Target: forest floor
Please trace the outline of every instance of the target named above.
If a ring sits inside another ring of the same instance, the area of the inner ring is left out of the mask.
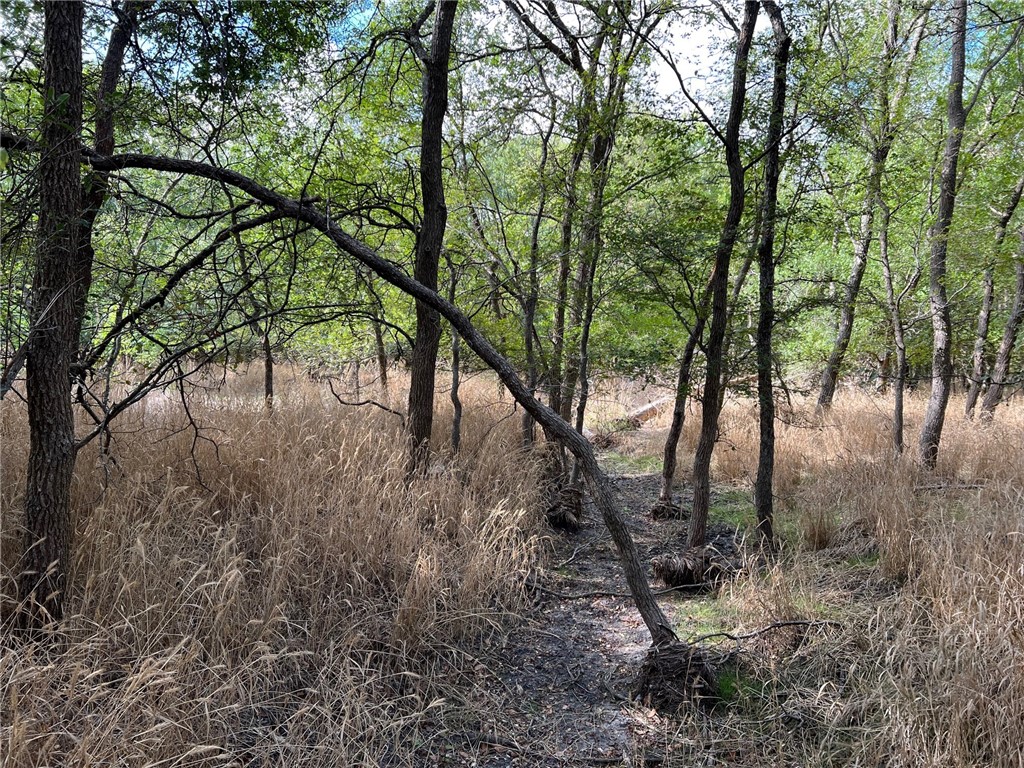
[[[632,687],[650,644],[650,637],[626,591],[625,580],[614,544],[594,510],[588,506],[586,521],[577,534],[553,536],[548,567],[538,574],[535,607],[515,629],[477,659],[476,678],[466,699],[467,712],[490,713],[488,717],[468,720],[464,730],[430,737],[421,755],[424,765],[468,765],[507,768],[518,766],[655,765],[668,764],[678,723],[633,698]],[[658,490],[661,475],[639,471],[613,454],[603,458],[644,563],[658,556],[677,554],[685,549],[686,519],[654,520],[649,512]],[[685,594],[664,589],[658,597],[677,634],[684,639],[719,631],[721,615],[714,594]],[[732,523],[712,517],[708,541],[731,549],[740,533]],[[735,491],[721,489],[716,495],[718,513],[735,503]]]

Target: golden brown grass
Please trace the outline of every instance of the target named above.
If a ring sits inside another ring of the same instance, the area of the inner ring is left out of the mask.
[[[174,399],[158,396],[119,423],[111,458],[103,459],[93,445],[80,458],[73,492],[77,534],[69,618],[49,645],[26,645],[9,635],[0,642],[0,752],[4,766],[75,765],[410,765],[419,723],[445,709],[446,677],[459,667],[466,649],[522,607],[524,577],[538,553],[537,468],[518,449],[517,421],[498,422],[496,409],[476,406],[482,395],[469,391],[462,453],[444,459],[425,477],[406,483],[403,442],[396,417],[379,411],[343,407],[309,386],[293,386],[271,416],[266,415],[241,383],[195,397],[190,411],[205,428],[198,440]],[[6,401],[0,408],[2,423],[2,589],[10,595],[17,558],[25,426],[20,406]]]
[[[891,450],[888,400],[845,391],[825,419],[815,417],[812,403],[798,403],[778,424],[777,509],[788,545],[780,560],[767,571],[756,567],[724,593],[723,616],[740,617],[739,632],[786,620],[836,622],[781,629],[747,641],[736,665],[741,690],[734,703],[709,722],[685,718],[662,737],[674,751],[671,765],[688,765],[709,755],[730,765],[1023,766],[1024,760],[1024,490],[1024,414],[1019,403],[1001,409],[991,425],[964,420],[959,399],[951,402],[937,470],[929,473],[915,461],[917,431],[924,409],[923,397],[908,402],[907,454],[897,458]],[[713,471],[716,481],[748,488],[756,465],[757,438],[756,407],[748,401],[728,401]],[[658,453],[663,433],[637,438],[625,451]],[[683,446],[688,446],[699,427],[699,412],[689,420]],[[680,472],[687,470],[693,449],[681,449]]]
[[[539,549],[537,469],[518,449],[518,421],[492,380],[470,382],[461,456],[447,457],[447,404],[438,422],[439,454],[426,477],[406,485],[398,419],[381,411],[345,408],[309,385],[292,385],[269,418],[256,403],[257,387],[247,380],[196,397],[194,413],[208,428],[197,443],[173,398],[156,397],[121,423],[111,462],[91,447],[81,459],[74,490],[78,537],[72,617],[49,649],[6,639],[0,655],[0,752],[5,766],[123,764],[178,766],[238,764],[411,765],[421,726],[461,717],[451,679],[476,641],[521,608],[523,580]],[[719,597],[725,630],[742,633],[776,622],[808,622],[751,637],[725,669],[735,688],[729,704],[714,713],[649,720],[670,766],[1024,766],[1024,413],[1018,403],[1000,411],[993,425],[966,422],[952,402],[937,471],[923,471],[912,458],[924,401],[908,403],[907,456],[891,455],[887,400],[846,391],[823,421],[803,402],[784,413],[778,427],[777,510],[786,548],[770,568],[755,564]],[[9,593],[18,545],[17,513],[23,483],[24,423],[18,405],[2,404],[0,574]],[[747,400],[728,401],[713,469],[716,482],[748,488],[756,464],[756,408]],[[594,423],[615,419],[663,393],[608,381],[596,388]],[[619,452],[650,462],[660,454],[668,413],[618,444]],[[680,477],[685,479],[699,427],[699,408],[692,407],[680,452]]]

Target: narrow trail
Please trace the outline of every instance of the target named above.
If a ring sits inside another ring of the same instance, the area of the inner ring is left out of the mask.
[[[662,764],[664,757],[655,745],[666,725],[652,710],[631,699],[631,687],[651,642],[648,633],[626,592],[625,580],[613,542],[593,510],[588,508],[585,524],[575,536],[554,535],[549,567],[540,575],[535,608],[522,624],[511,631],[504,644],[480,658],[473,695],[479,711],[492,713],[462,733],[453,735],[450,752],[434,755],[437,766],[474,765],[489,768],[512,768],[516,766],[642,766]],[[644,563],[661,554],[679,553],[685,546],[686,520],[652,520],[648,512],[657,494],[659,476],[651,474],[613,476],[615,489]],[[677,626],[692,597],[679,593],[659,598],[669,619]]]

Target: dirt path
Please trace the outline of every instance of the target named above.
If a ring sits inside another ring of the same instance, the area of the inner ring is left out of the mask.
[[[590,509],[584,527],[574,536],[555,536],[550,568],[540,575],[537,606],[520,627],[514,628],[503,645],[479,659],[474,709],[492,714],[459,733],[449,734],[449,747],[433,753],[431,765],[471,765],[501,768],[517,766],[656,765],[664,762],[651,736],[664,727],[654,712],[630,699],[630,688],[651,640],[629,597],[624,597],[625,580],[611,537]],[[652,521],[648,511],[657,494],[657,475],[619,475],[612,479],[643,561],[684,549],[686,521]],[[663,608],[675,627],[692,598],[675,593],[661,598]]]

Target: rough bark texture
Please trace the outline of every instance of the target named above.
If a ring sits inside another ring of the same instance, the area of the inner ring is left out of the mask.
[[[919,441],[919,453],[922,464],[929,468],[935,468],[951,387],[953,370],[951,360],[952,336],[951,319],[946,284],[948,238],[956,201],[957,169],[966,118],[963,100],[967,8],[966,0],[955,0],[952,7],[952,59],[949,84],[947,113],[948,133],[943,155],[942,172],[937,217],[931,231],[931,247],[929,263],[929,289],[933,337],[931,390],[927,405]]]
[[[452,34],[457,2],[448,0],[437,4],[436,18],[429,55],[423,57],[423,106],[421,124],[420,178],[423,212],[421,227],[417,238],[414,276],[419,283],[433,290],[437,290],[439,263],[447,220],[447,214],[442,173],[442,131],[448,103],[448,76]],[[436,368],[441,332],[439,316],[434,308],[420,300],[416,302],[416,336],[410,360],[410,387],[408,405],[408,425],[411,441],[411,466],[417,469],[426,453],[432,432]]]
[[[706,352],[707,363],[703,399],[702,424],[694,461],[694,501],[688,534],[688,547],[704,545],[710,501],[710,465],[715,444],[717,440],[723,351],[726,321],[730,261],[744,207],[744,170],[739,147],[739,132],[746,92],[748,60],[759,3],[748,0],[744,5],[744,14],[739,33],[734,64],[731,103],[724,138],[726,158],[730,180],[730,202],[719,243],[716,250],[714,268],[711,279],[711,321]]]
[[[781,12],[775,3],[765,0],[764,5],[772,23],[776,43],[772,100],[765,161],[765,192],[763,208],[763,227],[758,251],[759,273],[759,311],[756,346],[759,411],[759,457],[754,489],[754,500],[759,535],[763,543],[769,546],[774,544],[773,521],[773,486],[775,451],[775,410],[773,380],[772,332],[775,320],[774,304],[775,274],[774,246],[778,185],[780,173],[780,152],[786,95],[786,83],[790,46],[790,40]]]
[[[25,504],[26,529],[22,571],[19,578],[19,597],[24,602],[23,623],[29,629],[40,629],[49,619],[59,621],[63,615],[72,534],[70,518],[70,490],[76,454],[70,387],[70,365],[77,350],[78,306],[82,304],[76,284],[76,256],[79,248],[82,214],[82,187],[80,182],[82,105],[82,30],[84,10],[82,2],[49,2],[44,5],[44,70],[45,96],[39,176],[39,232],[33,288],[33,315],[27,362],[27,388],[30,437]]]
[[[94,148],[99,155],[111,154],[115,148],[115,115],[116,111],[115,94],[122,75],[125,54],[135,29],[140,8],[143,3],[131,1],[124,4],[117,14],[117,21],[112,29],[102,67],[96,97],[95,141]],[[77,293],[75,339],[79,343],[86,311],[86,305],[91,284],[95,253],[92,241],[94,224],[101,208],[108,195],[108,179],[105,173],[97,172],[89,175],[85,185],[79,247],[75,262]]]

